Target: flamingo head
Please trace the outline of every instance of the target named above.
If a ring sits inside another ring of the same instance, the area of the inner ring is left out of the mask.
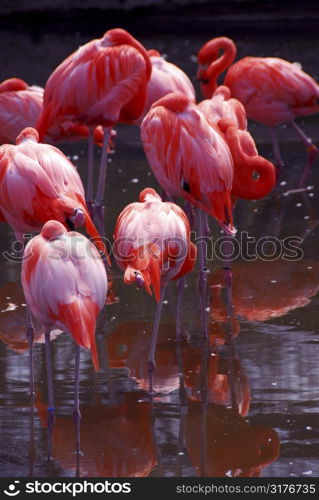
[[[66,224],[68,228],[68,229],[73,230],[77,227],[84,226],[86,221],[84,212],[82,208],[75,208],[72,215],[67,218],[66,220]]]
[[[16,140],[16,145],[18,145],[27,140],[30,140],[34,142],[39,142],[39,135],[36,129],[35,129],[31,127],[25,127],[27,128],[23,129],[17,137]]]

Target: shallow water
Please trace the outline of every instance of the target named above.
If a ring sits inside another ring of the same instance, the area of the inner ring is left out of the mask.
[[[257,475],[268,477],[319,476],[319,429],[318,425],[319,345],[318,293],[319,283],[318,236],[318,159],[307,183],[311,188],[305,194],[283,195],[289,188],[296,187],[306,158],[305,151],[289,128],[283,126],[279,131],[283,159],[286,163],[278,188],[267,198],[257,202],[238,202],[235,211],[238,242],[245,231],[252,237],[274,236],[280,240],[291,236],[301,238],[302,259],[298,261],[284,259],[282,254],[274,260],[238,258],[233,264],[233,341],[225,344],[232,330],[227,322],[221,260],[209,260],[210,308],[210,346],[201,346],[199,305],[196,271],[187,277],[183,324],[184,340],[179,350],[174,342],[175,326],[176,285],[171,283],[165,303],[156,358],[154,404],[149,399],[146,360],[155,307],[155,300],[134,287],[124,287],[121,272],[113,264],[110,303],[101,316],[97,330],[97,339],[102,369],[97,375],[93,372],[89,352],[81,352],[81,426],[82,450],[80,474],[86,476]],[[46,378],[44,348],[39,331],[35,351],[36,405],[32,448],[28,391],[28,354],[24,334],[25,305],[20,285],[20,264],[4,258],[3,252],[10,251],[14,236],[10,228],[3,223],[0,240],[1,260],[0,287],[0,422],[0,476],[75,476],[75,444],[72,417],[74,365],[74,345],[67,334],[57,334],[52,344],[57,417],[53,438],[53,463],[46,463]],[[116,141],[116,153],[110,157],[107,185],[106,233],[111,239],[116,218],[124,206],[136,200],[141,189],[156,184],[141,147],[138,128],[119,126]],[[52,69],[72,50],[94,36],[49,33],[35,40],[27,33],[6,31],[3,44],[5,49],[1,77],[19,76],[32,83],[43,84]],[[318,69],[314,64],[318,48],[314,39],[279,34],[275,37],[236,34],[239,55],[275,55],[302,62],[304,69],[315,76]],[[195,74],[194,54],[210,35],[182,38],[167,35],[151,38],[139,37],[147,48],[155,48],[167,54],[170,61],[177,63],[191,76]],[[61,144],[61,149],[71,157],[85,180],[86,170],[86,144]],[[262,126],[250,125],[261,154],[272,159],[270,135]],[[298,121],[316,142],[318,135],[318,118],[314,116]],[[211,220],[211,234],[215,241],[221,235],[216,224]],[[253,254],[256,248],[254,243],[249,249]]]

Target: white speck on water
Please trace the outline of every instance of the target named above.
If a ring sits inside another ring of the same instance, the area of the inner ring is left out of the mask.
[[[287,185],[287,181],[282,181],[281,183],[280,181],[280,186],[284,186]]]
[[[116,320],[116,317],[114,316],[112,317],[111,317],[110,321],[112,322]]]
[[[312,470],[308,470],[310,471],[306,471],[302,472],[302,475],[311,475],[312,474]]]
[[[305,221],[306,220],[310,219],[310,216],[304,216]]]
[[[112,162],[112,158],[108,158],[107,162],[108,160],[108,163],[111,163]]]
[[[26,307],[26,303],[21,303],[21,306]]]
[[[120,168],[118,169],[118,173],[122,173],[123,170]]]
[[[139,179],[135,178],[133,178],[133,180],[132,178],[130,182],[134,183],[135,184],[139,182]]]
[[[278,385],[277,382],[272,382],[271,385],[273,386],[277,386]]]
[[[168,304],[168,300],[164,300],[163,303],[164,304],[166,304],[164,305]]]
[[[289,462],[289,465],[293,465],[295,463],[293,462]]]
[[[127,190],[128,189],[124,188],[123,187],[122,192],[126,192]]]
[[[210,307],[208,307],[204,309],[206,310],[204,311],[209,312],[210,311]]]
[[[150,176],[151,174],[151,172],[148,172],[147,175]]]
[[[308,266],[307,269],[310,270],[314,268],[312,266]]]
[[[314,192],[313,194],[312,192],[307,195],[310,197],[314,197]]]
[[[7,300],[11,299],[11,297],[7,296],[9,297],[6,297]]]
[[[256,207],[253,211],[256,213],[258,213],[258,209]]]
[[[183,454],[184,456],[184,452],[179,452],[178,455],[182,456]]]
[[[277,283],[277,280],[272,280],[269,282],[273,284]]]
[[[312,430],[312,427],[310,426],[306,426],[306,430]]]
[[[197,63],[195,62],[197,62],[197,56],[193,54],[191,54],[189,58],[191,62]]]
[[[300,203],[296,203],[295,206],[297,207],[301,207],[302,205],[302,203],[298,202]]]
[[[79,155],[75,154],[77,155],[73,155],[72,159],[75,161],[77,161],[79,159]]]

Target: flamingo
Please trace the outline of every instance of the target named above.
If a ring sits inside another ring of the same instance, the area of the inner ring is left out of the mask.
[[[188,76],[176,65],[165,60],[158,51],[154,49],[147,50],[152,66],[152,74],[147,86],[147,94],[144,109],[142,114],[136,122],[139,126],[155,101],[172,92],[180,92],[186,95],[192,102],[196,103],[196,97],[195,90]]]
[[[46,83],[44,94],[43,110],[37,123],[37,127],[41,141],[53,124],[69,120],[84,123],[89,127],[90,131],[97,125],[102,125],[104,132],[104,138],[95,206],[100,210],[103,205],[105,187],[107,160],[107,146],[111,130],[118,122],[132,124],[142,114],[145,104],[147,84],[151,76],[152,66],[146,50],[133,36],[123,29],[117,28],[106,32],[102,38],[93,40],[84,45],[65,59],[53,72]],[[92,132],[89,136],[89,179],[90,187],[87,194],[89,201],[93,200],[93,149]]]
[[[156,314],[152,332],[148,361],[148,369],[150,376],[150,391],[153,392],[152,374],[155,367],[155,354],[159,325],[166,286],[170,280],[179,278],[193,269],[196,258],[196,247],[190,240],[190,229],[188,220],[183,210],[173,203],[163,202],[155,190],[150,188],[146,188],[139,194],[139,202],[130,204],[126,207],[118,217],[114,234],[114,246],[116,262],[124,272],[124,280],[126,284],[136,283],[150,294],[154,293],[157,304]]]
[[[218,87],[213,94],[211,99],[207,99],[199,103],[198,106],[209,122],[215,124],[223,134],[231,152],[234,165],[234,177],[231,191],[233,198],[254,199],[258,199],[264,197],[274,188],[276,181],[275,169],[272,163],[259,155],[254,140],[247,130],[247,120],[245,108],[237,99],[231,97],[231,93],[229,88],[223,85]],[[257,172],[258,177],[254,176]]]
[[[17,136],[16,145],[1,145],[0,150],[0,221],[7,221],[13,229],[17,240],[24,244],[24,233],[40,232],[44,223],[52,219],[56,219],[65,225],[69,230],[85,224],[87,231],[99,249],[104,252],[105,248],[87,210],[84,198],[84,191],[80,177],[72,163],[54,146],[38,143],[38,134],[35,129],[28,127]],[[26,335],[29,343],[30,369],[30,386],[31,398],[34,394],[32,360],[32,349],[34,334],[34,330],[29,308],[27,306],[27,330]]]
[[[23,80],[18,78],[10,78],[0,83],[0,144],[15,143],[16,138],[23,129],[27,127],[34,127],[41,113],[43,105],[43,96],[44,90],[42,87],[34,85],[30,86]],[[58,142],[67,141],[75,142],[87,138],[90,133],[87,126],[68,121],[51,126],[45,137],[45,142],[55,144]],[[101,126],[94,128],[94,143],[100,146],[103,144],[103,138],[104,134]],[[113,130],[111,136],[115,134]]]
[[[237,231],[233,227],[231,203],[231,191],[233,179],[233,160],[228,146],[217,127],[208,121],[195,104],[190,101],[186,96],[180,93],[172,93],[155,102],[141,124],[141,138],[148,161],[159,183],[169,195],[181,196],[198,208],[198,230],[200,279],[199,283],[201,298],[201,316],[203,335],[207,337],[206,292],[207,280],[205,258],[206,249],[205,238],[205,232],[206,220],[202,210],[215,218],[227,234],[233,234]]]
[[[60,150],[53,146],[39,143],[38,132],[31,127],[27,127],[18,135],[15,146],[7,144],[0,146],[0,211],[2,215],[1,220],[7,221],[12,227],[18,240],[23,242],[23,233],[39,232],[46,221],[53,219],[58,220],[69,229],[73,229],[78,226],[85,225],[90,236],[96,240],[97,247],[104,252],[105,248],[87,210],[84,198],[84,190],[80,177],[75,168]]]
[[[91,349],[92,359],[95,370],[99,368],[98,357],[95,341],[95,333],[96,319],[99,312],[105,305],[107,290],[107,278],[104,264],[95,246],[84,236],[76,232],[68,232],[61,222],[51,220],[45,223],[40,234],[34,237],[26,246],[23,257],[22,268],[22,284],[27,303],[33,315],[45,329],[47,364],[49,413],[48,417],[49,435],[48,460],[51,456],[51,436],[54,419],[54,403],[51,358],[50,353],[50,330],[55,327],[70,333],[77,345],[76,350],[75,377],[75,399],[74,416],[77,426],[77,454],[80,448],[79,424],[80,420],[79,403],[79,388],[80,346]]]
[[[226,37],[218,37],[206,42],[198,53],[198,61],[199,65],[197,76],[201,83],[201,87],[205,97],[210,97],[216,88],[218,76],[228,68],[224,81],[224,84],[230,88],[233,97],[242,102],[245,107],[248,118],[261,123],[271,128],[274,155],[278,168],[282,165],[275,128],[279,125],[286,122],[291,123],[308,150],[308,160],[300,181],[300,186],[303,186],[309,170],[317,155],[318,151],[316,147],[296,123],[295,119],[301,116],[305,116],[319,112],[319,107],[317,100],[319,96],[319,86],[312,77],[300,69],[299,65],[280,58],[270,57],[265,58],[259,57],[245,57],[231,66],[236,56],[236,46],[232,40]],[[219,51],[223,51],[223,55],[219,56]]]

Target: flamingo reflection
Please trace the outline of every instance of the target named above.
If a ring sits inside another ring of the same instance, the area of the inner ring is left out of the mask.
[[[56,420],[52,438],[52,457],[64,470],[82,477],[144,477],[148,476],[157,463],[156,454],[151,425],[151,403],[139,401],[140,394],[131,392],[125,394],[123,401],[113,406],[104,405],[98,400],[91,405],[81,406],[82,421],[81,426],[81,446],[82,456],[80,460],[79,470],[77,470],[76,459],[74,451],[74,425],[73,418],[69,416],[56,416]],[[38,410],[38,414],[43,427],[47,427],[47,407],[38,396],[35,404]]]
[[[149,377],[147,368],[147,364],[142,361],[148,358],[149,341],[152,330],[152,322],[140,321],[135,321],[131,322],[122,322],[107,338],[107,347],[109,354],[109,364],[111,369],[122,368],[128,368],[130,377],[136,380],[139,388],[143,390],[148,390],[149,386]],[[162,324],[159,329],[159,339],[155,357],[156,367],[153,378],[153,392],[163,394],[168,394],[179,388],[179,384],[178,367],[175,350],[175,324]]]
[[[258,259],[254,261],[237,261],[232,264],[233,283],[232,292],[232,303],[234,315],[249,321],[263,321],[282,316],[297,308],[306,306],[319,289],[319,263],[310,259],[305,259],[297,261],[287,261],[281,259],[276,261],[267,261]],[[222,270],[218,270],[212,276],[210,283],[213,305],[212,316],[217,321],[225,321],[227,313],[226,308],[221,298],[224,281]]]

